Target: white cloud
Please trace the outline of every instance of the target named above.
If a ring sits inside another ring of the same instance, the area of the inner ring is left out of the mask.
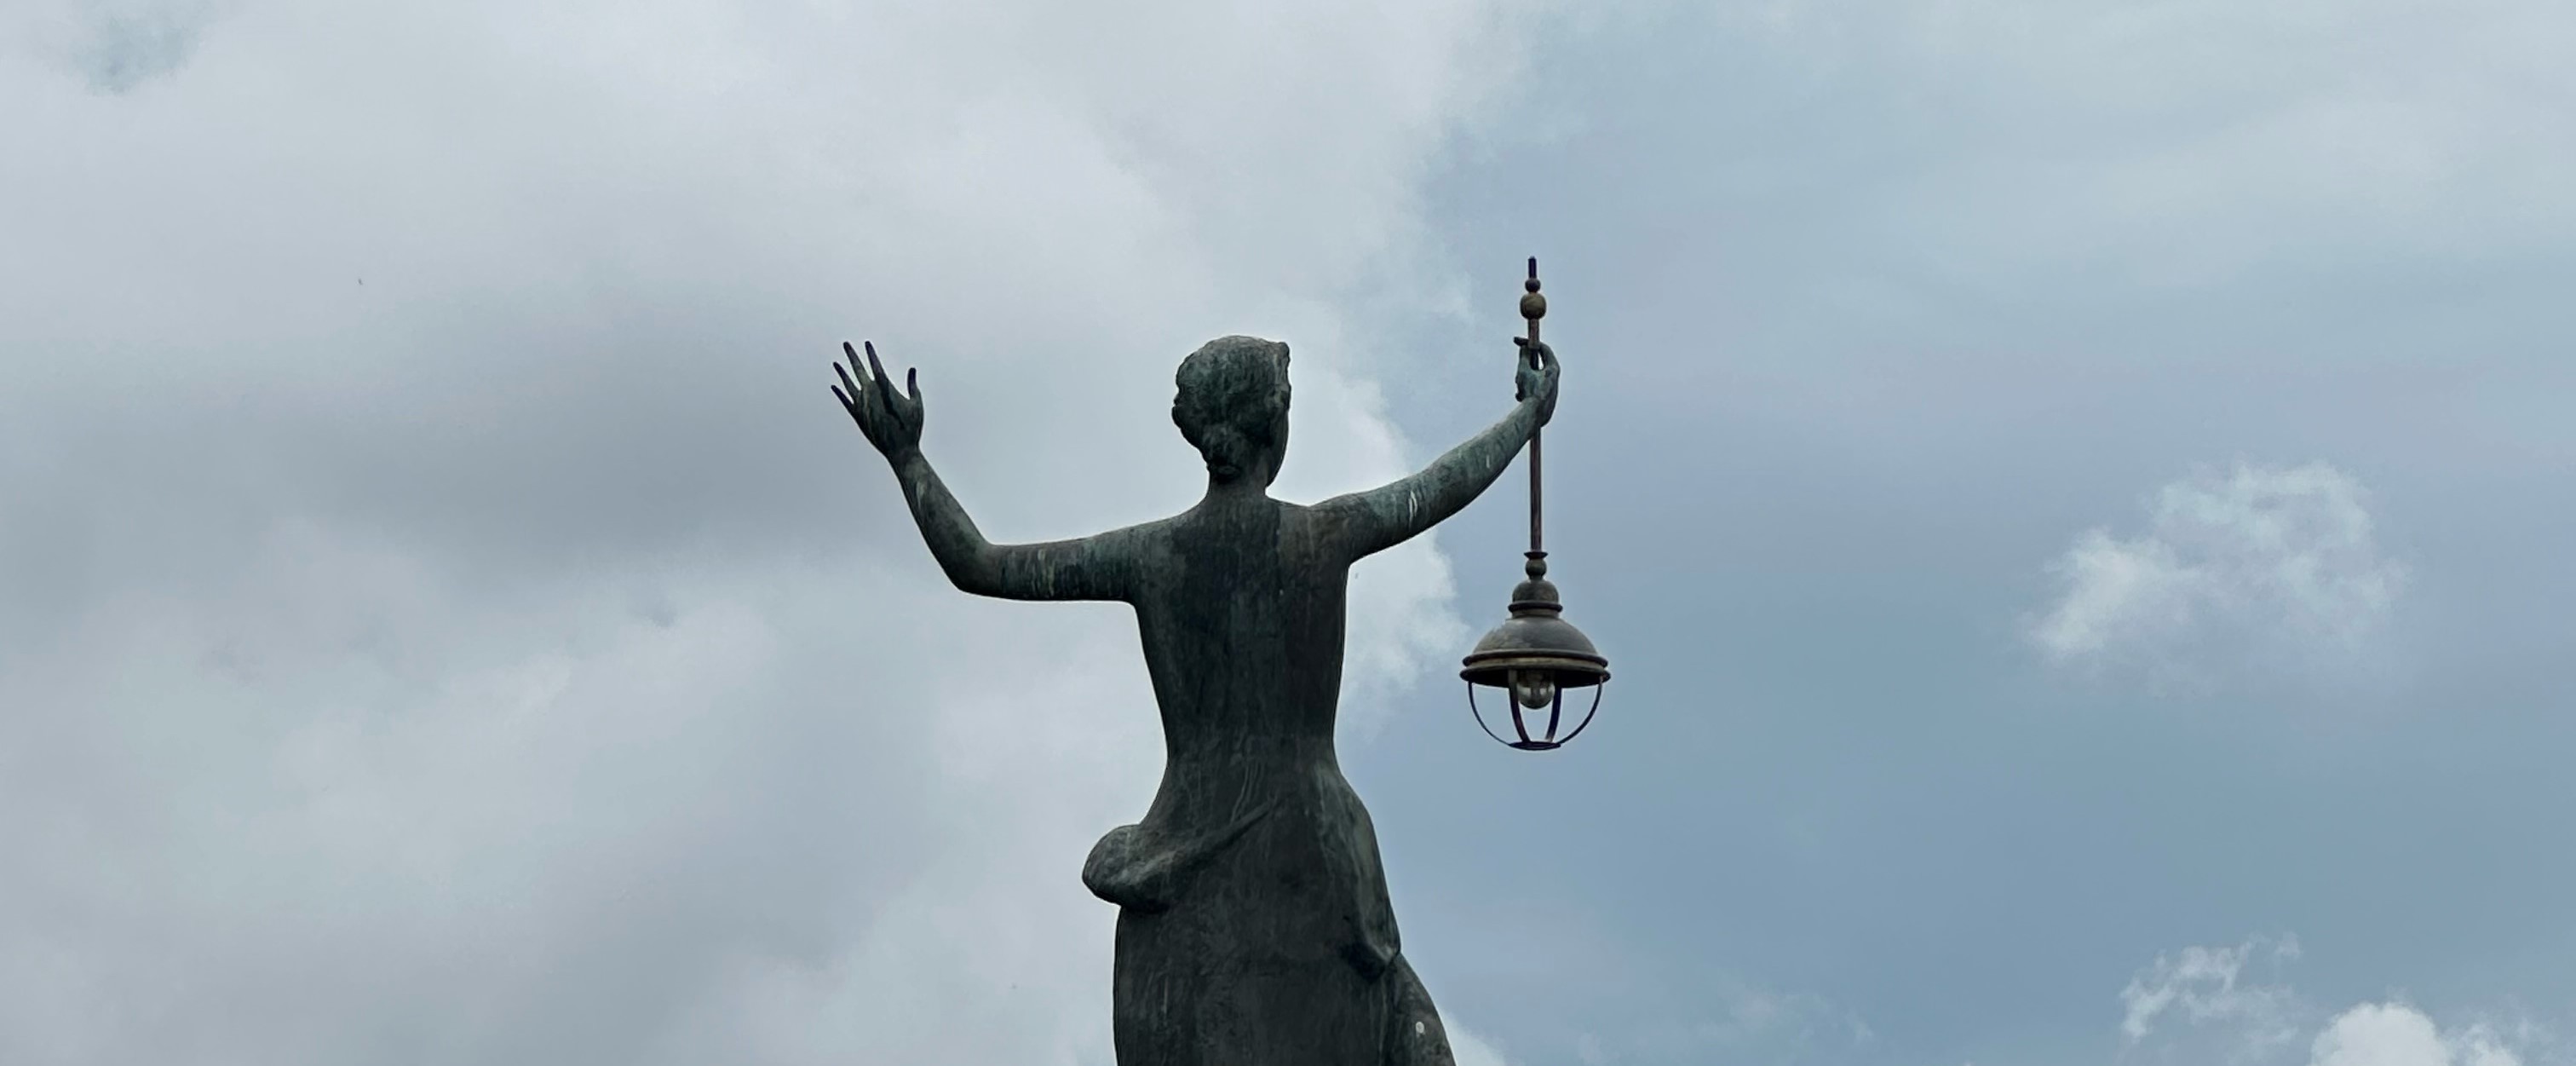
[[[1452,1051],[1456,1066],[1508,1066],[1508,1061],[1500,1050],[1480,1037],[1455,1025],[1447,1025],[1447,1030],[1452,1046]]]
[[[1386,425],[1350,291],[1423,254],[1412,191],[1443,133],[1513,73],[1521,14],[1509,4],[1168,5],[680,3],[391,7],[282,0],[231,5],[121,94],[59,64],[0,64],[0,118],[21,142],[0,193],[0,669],[0,1060],[40,1064],[143,1061],[1106,1062],[1110,912],[1076,877],[1096,834],[1142,813],[1159,758],[1151,696],[1121,611],[974,601],[945,587],[900,515],[899,494],[825,392],[835,341],[865,335],[923,375],[932,457],[996,539],[1057,537],[1179,509],[1195,492],[1196,461],[1167,420],[1173,366],[1209,335],[1266,332],[1295,346],[1299,427],[1287,490],[1312,496],[1393,475],[1423,453]],[[1360,719],[1457,635],[1444,560],[1427,540],[1356,576],[1350,678]],[[11,47],[62,41],[102,7],[64,1],[0,18]]]
[[[2133,1045],[2149,1036],[2161,1016],[2175,1012],[2194,1026],[2213,1021],[2230,1021],[2262,1033],[2261,1042],[2277,1042],[2273,1034],[2283,1026],[2289,993],[2284,987],[2242,983],[2243,971],[2250,958],[2266,954],[2274,963],[2298,957],[2296,938],[2256,938],[2230,948],[2188,947],[2177,953],[2159,957],[2147,971],[2136,976],[2120,995],[2126,1012],[2121,1026],[2124,1038]]]
[[[2268,954],[2275,964],[2297,958],[2296,940],[2256,938],[2232,948],[2193,947],[2161,957],[2124,987],[2122,1033],[2132,1055],[2145,1050],[2163,1061],[2305,1064],[2312,1066],[2522,1066],[2548,1036],[2540,1027],[2526,1023],[2507,1031],[2486,1020],[2445,1027],[2423,1009],[2397,999],[2357,1004],[2327,1017],[2286,984],[2247,984],[2244,971],[2251,959]],[[2158,1027],[2158,1021],[2169,1018],[2181,1025]],[[2301,1034],[2313,1032],[2302,1048]]]
[[[2393,1003],[2362,1004],[2337,1016],[2314,1041],[2310,1066],[2521,1066],[2521,1056],[2484,1029],[2445,1034],[2428,1015],[2410,1005]]]
[[[2149,528],[2137,537],[2120,538],[2101,528],[2084,533],[2050,568],[2064,587],[2059,600],[2033,623],[2027,635],[2051,660],[2091,665],[2140,661],[2170,668],[2222,641],[2314,654],[2349,654],[2385,622],[2406,579],[2404,567],[2383,555],[2375,539],[2365,490],[2357,480],[2323,463],[2288,468],[2240,465],[2225,473],[2203,473],[2166,485],[2149,504]]]

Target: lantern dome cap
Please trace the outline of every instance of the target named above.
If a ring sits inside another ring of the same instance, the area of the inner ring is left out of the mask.
[[[1555,586],[1544,578],[1544,562],[1534,557],[1531,561],[1532,575],[1515,589],[1509,618],[1485,635],[1463,661],[1461,675],[1468,683],[1507,688],[1514,671],[1549,670],[1559,689],[1599,686],[1610,678],[1606,659],[1577,627],[1562,618],[1562,605]]]

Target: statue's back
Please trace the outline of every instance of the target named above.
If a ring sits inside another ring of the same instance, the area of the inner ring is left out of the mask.
[[[1116,1033],[1121,1063],[1200,1064],[1446,1063],[1449,1055],[1434,1012],[1401,952],[1372,823],[1334,757],[1333,731],[1340,676],[1348,561],[1334,556],[1303,507],[1259,497],[1211,501],[1162,524],[1148,539],[1135,607],[1168,743],[1162,784],[1143,822],[1114,831],[1096,848],[1084,879],[1121,907],[1116,962]]]
[[[1263,496],[1211,501],[1163,523],[1148,541],[1135,600],[1144,653],[1173,757],[1190,763],[1330,758],[1343,652],[1348,561],[1337,557],[1316,533],[1307,509]]]

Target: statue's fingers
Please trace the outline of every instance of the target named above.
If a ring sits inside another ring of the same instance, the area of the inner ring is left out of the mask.
[[[917,368],[907,369],[906,382],[906,392],[901,394],[889,392],[890,404],[898,409],[903,422],[916,432],[921,426],[923,409],[917,376]]]
[[[852,380],[849,370],[845,368],[837,361],[833,366],[843,385],[835,388],[836,393],[841,393],[845,386],[844,401],[854,407],[857,399],[863,395],[861,388]],[[856,359],[854,354],[852,362],[855,366]]]
[[[829,386],[833,393],[847,411],[855,415],[856,411],[856,406],[840,385]]]
[[[862,342],[875,387],[891,392],[891,383],[881,364],[871,342]]]

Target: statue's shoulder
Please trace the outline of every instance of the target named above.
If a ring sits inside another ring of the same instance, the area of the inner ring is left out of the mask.
[[[1341,517],[1333,510],[1317,504],[1307,504],[1274,499],[1273,502],[1279,528],[1292,539],[1298,541],[1310,541],[1320,537],[1328,538],[1341,523]]]
[[[1111,557],[1123,561],[1128,565],[1149,568],[1162,564],[1186,535],[1183,527],[1188,515],[1184,514],[1113,529],[1090,539]]]
[[[1301,537],[1317,539],[1322,542],[1335,542],[1348,536],[1357,510],[1356,497],[1345,495],[1310,504],[1281,501],[1281,525],[1297,531]]]

